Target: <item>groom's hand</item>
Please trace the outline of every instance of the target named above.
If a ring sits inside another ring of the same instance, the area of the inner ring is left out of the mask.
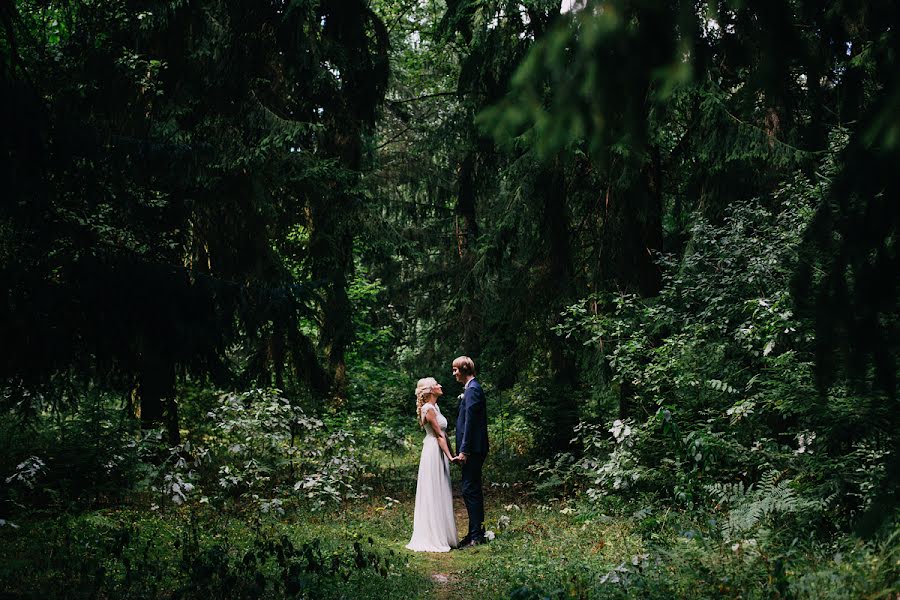
[[[465,453],[460,452],[456,457],[457,462],[464,464],[466,463],[467,458],[465,454]]]

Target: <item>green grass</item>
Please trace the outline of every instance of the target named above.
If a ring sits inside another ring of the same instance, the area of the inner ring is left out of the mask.
[[[620,502],[605,507],[535,496],[526,471],[513,458],[492,457],[486,468],[486,523],[497,537],[486,546],[440,554],[414,553],[404,549],[412,530],[417,453],[415,449],[393,457],[380,457],[381,471],[367,478],[368,498],[316,511],[293,504],[283,515],[261,515],[244,505],[232,503],[152,510],[136,499],[134,504],[74,514],[32,512],[15,520],[19,528],[0,527],[0,587],[9,598],[272,598],[288,596],[314,598],[789,598],[894,598],[900,559],[895,536],[878,544],[843,538],[830,543],[801,539],[786,543],[784,532],[761,532],[755,543],[735,549],[732,543],[716,538],[713,529],[693,515],[658,508],[637,513]],[[467,526],[458,489],[455,501],[459,530]]]

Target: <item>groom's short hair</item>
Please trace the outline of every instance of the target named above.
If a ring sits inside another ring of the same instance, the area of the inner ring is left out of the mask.
[[[474,361],[470,357],[466,356],[460,356],[453,361],[452,366],[458,369],[464,375],[475,375],[475,368]]]

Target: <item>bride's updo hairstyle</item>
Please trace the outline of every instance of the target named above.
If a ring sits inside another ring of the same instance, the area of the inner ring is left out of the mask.
[[[424,427],[422,411],[422,407],[428,399],[432,392],[432,389],[437,383],[436,379],[432,377],[428,377],[418,380],[415,392],[416,396],[416,410],[417,420],[422,427]]]

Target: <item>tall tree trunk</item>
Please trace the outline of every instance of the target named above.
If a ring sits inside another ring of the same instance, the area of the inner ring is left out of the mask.
[[[353,229],[358,205],[358,176],[362,168],[364,137],[374,125],[375,109],[382,100],[387,80],[387,30],[363,0],[350,2],[320,4],[324,49],[332,65],[328,71],[340,82],[323,102],[323,120],[325,131],[321,141],[324,154],[336,159],[347,175],[326,198],[319,198],[312,203],[310,249],[313,266],[313,277],[324,284],[320,346],[333,377],[333,397],[341,402],[347,397],[346,353],[353,336],[350,304],[347,291],[348,279],[353,269]]]
[[[144,355],[139,388],[141,428],[150,429],[164,425],[167,431],[167,438],[170,446],[180,445],[181,440],[175,386],[176,381],[174,364],[164,356],[164,352],[149,352]]]
[[[654,146],[650,148],[651,159],[645,167],[645,178],[647,189],[644,208],[641,212],[641,233],[640,237],[643,248],[641,255],[639,290],[642,296],[651,297],[658,294],[662,285],[662,273],[656,262],[658,253],[663,250],[663,235],[662,218],[663,214],[662,167],[660,152],[658,147]]]
[[[550,326],[557,324],[561,310],[571,301],[573,284],[572,255],[569,241],[568,192],[564,168],[557,158],[552,166],[542,171],[538,176],[538,190],[543,200],[542,213],[542,233],[545,244],[545,276],[543,284],[546,302],[542,304],[549,313]],[[561,451],[568,448],[572,430],[579,418],[577,397],[574,391],[577,379],[577,371],[574,355],[564,339],[550,332],[546,341],[548,356],[548,374],[552,383],[552,393],[557,397],[548,404],[551,411],[548,441],[553,451]]]
[[[655,296],[661,288],[661,273],[656,263],[656,254],[662,250],[663,235],[662,228],[662,203],[661,168],[657,157],[642,167],[625,188],[617,189],[611,186],[604,194],[605,209],[601,238],[601,270],[604,287],[611,287],[649,297]],[[658,150],[652,153],[658,157]]]
[[[478,231],[476,216],[476,176],[477,150],[470,150],[465,156],[458,169],[458,189],[456,211],[456,232],[460,271],[464,277],[470,276],[475,266],[475,250]],[[479,355],[481,342],[480,335],[481,322],[479,309],[480,299],[469,289],[463,291],[463,298],[459,316],[459,328],[463,353],[475,356]]]
[[[663,207],[662,184],[662,170],[659,149],[654,147],[650,149],[651,159],[635,173],[628,184],[618,191],[611,186],[604,193],[605,210],[601,238],[601,286],[647,297],[658,295],[662,284],[662,274],[656,262],[656,255],[663,247],[662,215]],[[622,419],[634,413],[633,384],[629,381],[623,381],[618,388],[619,403],[618,412]]]
[[[347,205],[346,198],[334,203],[315,203],[311,209],[312,225],[310,239],[310,250],[313,279],[323,283],[322,318],[319,339],[319,347],[325,358],[331,379],[332,396],[341,401],[346,397],[346,350],[352,340],[351,310],[347,289],[347,275],[352,269],[352,236],[345,229],[344,219],[348,218],[350,210],[343,211],[336,207]]]

